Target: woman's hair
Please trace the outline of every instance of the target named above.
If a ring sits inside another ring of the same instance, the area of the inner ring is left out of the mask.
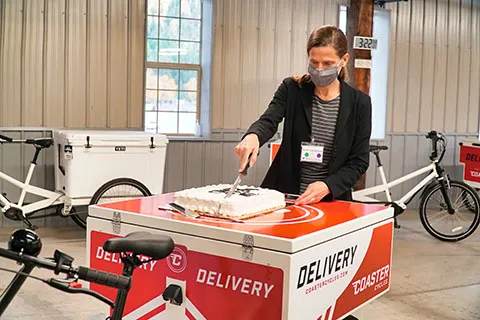
[[[324,47],[329,46],[335,49],[337,54],[340,58],[348,53],[348,43],[347,38],[341,29],[335,26],[331,25],[327,25],[318,28],[313,31],[310,35],[307,44],[307,55],[310,54],[310,50],[314,47]],[[307,83],[311,81],[309,73],[302,76],[294,76],[293,79],[298,82],[300,86],[302,86]],[[347,82],[348,79],[348,73],[346,67],[347,66],[343,66],[340,72],[339,77]]]

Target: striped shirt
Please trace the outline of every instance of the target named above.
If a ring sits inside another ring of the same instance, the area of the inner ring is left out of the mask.
[[[325,179],[328,174],[328,164],[332,155],[334,139],[340,101],[340,96],[328,101],[325,101],[314,95],[312,107],[312,136],[316,144],[318,143],[324,147],[323,159],[322,163],[301,162],[300,167],[300,193],[303,193],[311,183]]]

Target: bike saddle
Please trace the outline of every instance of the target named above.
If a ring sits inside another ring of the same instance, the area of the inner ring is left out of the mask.
[[[169,236],[155,235],[145,232],[134,232],[129,234],[128,234],[123,238],[113,238],[109,239],[104,243],[103,248],[106,251],[114,253],[129,252],[139,255],[144,255],[150,257],[155,260],[161,260],[168,256],[174,250],[174,242]]]
[[[383,150],[388,150],[388,146],[384,146],[380,145],[379,146],[375,145],[370,145],[370,150],[368,151],[373,152],[380,150],[380,151]]]
[[[32,144],[36,146],[38,146],[42,148],[49,148],[53,143],[53,139],[49,137],[44,137],[46,138],[27,139],[26,142],[28,144]]]

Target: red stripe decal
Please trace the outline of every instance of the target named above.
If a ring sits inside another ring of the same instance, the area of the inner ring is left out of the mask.
[[[165,303],[161,305],[150,311],[141,317],[136,320],[145,320],[149,319],[154,316],[162,312],[166,309],[166,305]]]
[[[194,316],[192,315],[188,309],[186,309],[185,313],[187,318],[191,320],[196,320]]]
[[[329,318],[330,313],[331,309],[331,307],[329,307],[326,312],[325,315],[325,320],[328,320]]]

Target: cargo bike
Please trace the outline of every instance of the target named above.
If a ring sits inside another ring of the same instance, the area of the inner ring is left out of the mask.
[[[53,137],[44,137],[33,139],[14,139],[5,135],[0,135],[0,145],[17,143],[31,145],[35,150],[24,181],[19,180],[1,171],[0,179],[20,188],[18,200],[14,201],[5,193],[0,193],[0,207],[4,216],[11,220],[22,221],[31,229],[38,228],[30,220],[51,216],[69,217],[79,226],[86,229],[88,205],[119,201],[162,193],[165,156],[167,140],[164,135],[153,135],[142,132],[84,131],[53,131]],[[37,165],[39,156],[42,150],[54,147],[55,161],[55,190],[50,190],[30,184]],[[26,202],[27,193],[36,196],[34,201]],[[54,211],[46,214],[46,209]]]

